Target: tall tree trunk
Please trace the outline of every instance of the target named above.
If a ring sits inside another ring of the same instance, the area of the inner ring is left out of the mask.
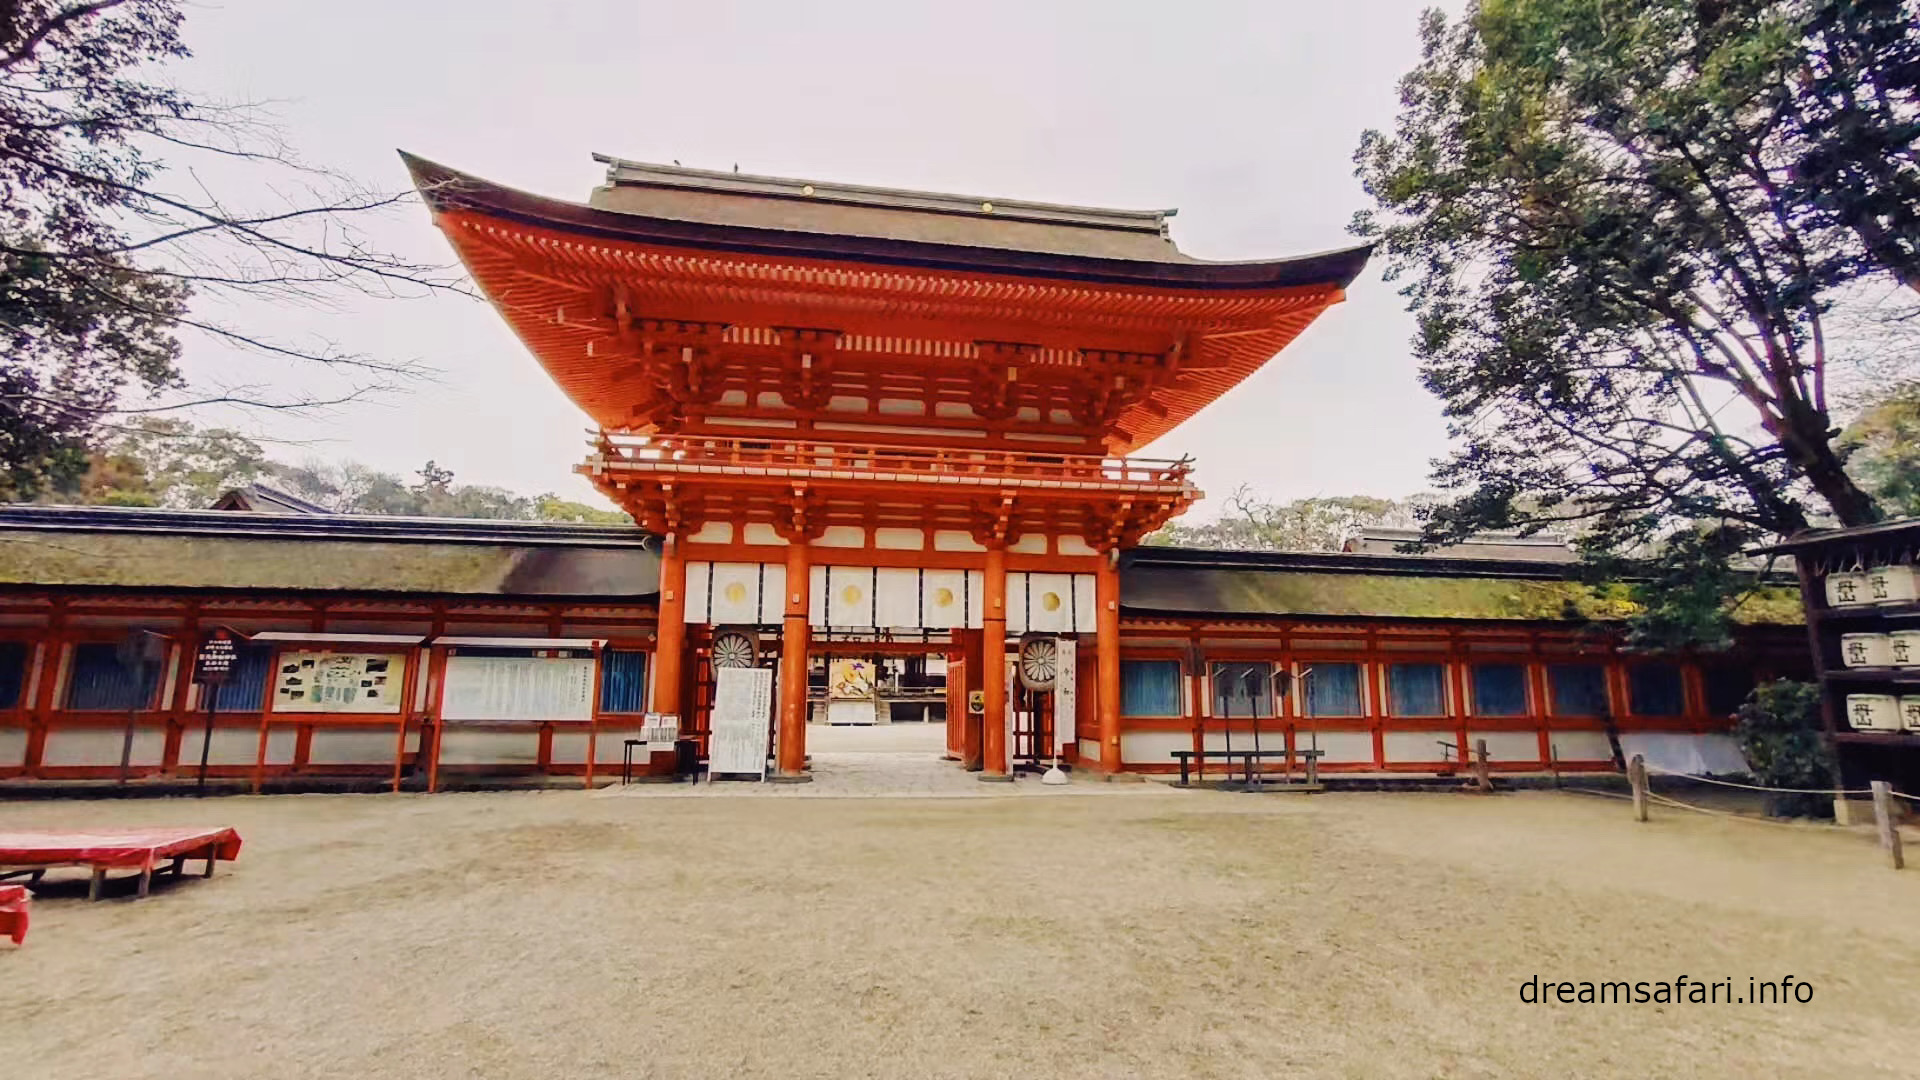
[[[1829,426],[1825,416],[1808,406],[1785,409],[1785,424],[1780,436],[1782,446],[1843,527],[1870,524],[1882,520],[1882,512],[1872,496],[1858,486],[1845,470],[1829,439]]]

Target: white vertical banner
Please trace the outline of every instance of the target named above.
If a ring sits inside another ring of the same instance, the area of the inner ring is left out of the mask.
[[[1020,685],[1017,660],[1007,658],[1005,662],[1008,670],[1006,678],[1006,703],[1004,717],[1004,747],[1010,772],[1014,760],[1017,706],[1019,699]]]
[[[1077,741],[1077,642],[1072,636],[1058,638],[1056,672],[1053,692],[1054,702],[1054,745],[1051,749],[1056,755],[1062,748]]]

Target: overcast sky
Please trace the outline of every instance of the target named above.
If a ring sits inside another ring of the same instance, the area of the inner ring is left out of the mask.
[[[187,37],[197,56],[173,72],[188,87],[227,98],[270,99],[290,142],[306,157],[384,189],[406,185],[396,147],[538,194],[581,200],[603,176],[590,153],[793,177],[1126,208],[1179,207],[1172,232],[1183,250],[1202,258],[1245,259],[1303,254],[1351,243],[1344,226],[1363,200],[1350,160],[1361,130],[1392,123],[1395,81],[1417,58],[1415,0],[1354,0],[1331,6],[1288,0],[1193,0],[1178,4],[977,0],[969,3],[574,0],[558,3],[251,0],[189,7]],[[430,457],[465,481],[593,498],[569,468],[583,456],[585,419],[554,387],[486,304],[451,296],[402,302],[357,302],[335,312],[236,310],[249,328],[292,335],[323,333],[347,346],[425,362],[440,379],[378,405],[354,405],[302,423],[240,419],[240,424],[313,445],[276,449],[280,457],[327,456],[409,473]],[[1417,383],[1402,300],[1373,273],[1268,367],[1144,454],[1197,456],[1201,483],[1216,498],[1244,482],[1278,500],[1321,494],[1404,495],[1425,488],[1429,460],[1446,446],[1438,407]],[[420,206],[377,224],[376,238],[397,251],[451,258]],[[188,369],[232,374],[236,360],[195,342]]]

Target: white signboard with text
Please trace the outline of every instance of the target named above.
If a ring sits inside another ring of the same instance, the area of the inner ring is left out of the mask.
[[[275,671],[274,712],[397,713],[401,710],[406,662],[405,654],[364,654],[315,651],[290,651],[281,653]]]
[[[709,775],[738,774],[764,778],[769,741],[773,693],[773,671],[765,668],[722,668],[715,671],[716,682],[709,750]]]
[[[448,721],[589,721],[592,717],[595,663],[592,657],[572,658],[465,656],[455,655],[448,658],[441,717]]]

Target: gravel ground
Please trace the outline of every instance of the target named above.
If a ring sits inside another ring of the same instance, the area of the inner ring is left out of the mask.
[[[151,823],[232,823],[247,841],[239,863],[159,887],[151,900],[87,903],[78,871],[46,882],[25,948],[0,947],[0,1047],[18,1076],[73,1077],[1208,1076],[1913,1076],[1920,1071],[1920,871],[1885,870],[1867,831],[1748,823],[1667,812],[1636,826],[1624,802],[1562,793],[1250,796],[1205,792],[1127,798],[938,800],[601,799],[578,791],[411,796],[330,796],[0,804],[0,827]],[[1806,1005],[1522,1005],[1524,979],[1672,979],[1796,978],[1815,988]]]

